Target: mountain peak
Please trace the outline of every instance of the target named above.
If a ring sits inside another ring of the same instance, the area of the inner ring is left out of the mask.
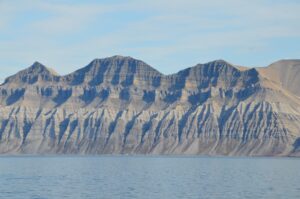
[[[222,69],[223,68],[233,68],[239,70],[237,67],[230,63],[222,59],[218,59],[218,60],[211,61],[203,64],[198,64],[192,67],[190,67],[194,70],[210,69],[212,71],[218,71]]]
[[[102,58],[95,58],[94,61],[93,59],[91,63],[94,63],[106,60],[107,62],[107,60],[114,61],[120,61],[127,60],[131,60],[142,61],[129,56],[115,55],[113,56]]]
[[[37,61],[36,61],[31,65],[34,66],[41,66],[45,67],[43,64]]]
[[[291,92],[295,95],[300,96],[300,86],[299,88],[300,80],[299,76],[300,74],[300,60],[298,59],[284,59],[275,62],[271,64],[267,67],[258,68],[258,70],[262,76],[263,76],[275,82],[276,82],[282,87],[287,90]]]
[[[269,65],[268,67],[286,67],[299,66],[300,68],[300,59],[283,59],[279,60]]]
[[[29,84],[33,84],[39,81],[49,81],[58,80],[59,76],[54,70],[49,68],[37,61],[35,61],[31,66],[9,77],[5,80],[4,84],[10,83],[17,84],[22,84],[26,83]]]
[[[129,56],[115,55],[114,56],[102,58],[97,58],[93,60],[85,67],[86,69],[92,66],[94,66],[104,64],[108,65],[112,67],[115,66],[130,65],[142,65],[149,66],[149,65],[140,60],[134,58]],[[79,70],[81,70],[80,68]]]
[[[117,55],[112,56],[107,58],[118,59],[135,59],[129,56]]]
[[[116,55],[114,55],[114,56],[102,58],[100,59],[95,59],[94,61],[98,60],[99,61],[103,60],[104,61],[108,61],[106,60],[113,61],[127,61],[136,62],[145,63],[141,60],[137,59],[130,56]]]
[[[125,85],[131,85],[135,77],[138,79],[142,79],[147,76],[158,76],[163,75],[152,67],[144,62],[140,60],[127,56],[116,55],[109,57],[99,59],[99,58],[93,60],[86,66],[74,72],[63,77],[65,81],[70,82],[74,85],[78,85],[83,83],[87,83],[91,85],[98,85],[104,82],[110,82],[114,85],[120,84]]]
[[[213,61],[210,62],[215,63],[223,63],[230,64],[230,63],[223,59],[217,59]]]
[[[218,60],[211,61],[203,65],[209,65],[224,66],[225,65],[235,67],[234,64],[231,63],[223,59],[216,59]]]
[[[58,76],[58,73],[52,69],[47,67],[41,63],[37,61],[35,61],[30,67],[22,71],[26,71],[26,72],[39,74],[40,73],[47,73],[51,74],[55,76]]]

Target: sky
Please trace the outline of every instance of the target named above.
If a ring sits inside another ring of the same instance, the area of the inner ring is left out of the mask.
[[[30,66],[33,62],[38,61],[64,75],[83,67],[96,58],[102,58],[117,55],[130,56],[144,61],[164,74],[170,74],[194,65],[219,59],[223,59],[234,64],[252,67],[264,66],[281,59],[295,59],[300,58],[300,1],[294,0],[191,0],[107,0],[64,1],[46,0],[41,1],[29,0],[0,0],[0,78],[1,82],[8,76]]]

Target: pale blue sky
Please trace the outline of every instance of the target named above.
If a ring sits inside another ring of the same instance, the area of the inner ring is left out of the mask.
[[[264,66],[279,59],[300,58],[300,1],[296,0],[204,0],[133,0],[129,1],[121,0],[87,1],[41,1],[27,0],[22,1],[0,0],[0,81],[22,69],[31,65],[34,61],[38,61],[54,69],[62,75],[69,73],[86,65],[95,58],[101,58],[114,55],[120,55],[131,56],[144,61],[165,74],[173,73],[190,66],[218,59],[224,59],[235,64],[250,66]]]

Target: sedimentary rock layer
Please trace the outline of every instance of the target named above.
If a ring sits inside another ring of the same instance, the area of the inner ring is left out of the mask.
[[[164,75],[142,61],[130,57],[114,56],[107,58],[94,60],[85,67],[62,77],[52,70],[37,62],[28,68],[6,79],[0,87],[0,153],[5,154],[182,154],[276,156],[300,156],[300,60],[283,60],[262,68],[248,68],[235,66],[223,60],[218,60],[204,64],[200,64],[171,75]]]

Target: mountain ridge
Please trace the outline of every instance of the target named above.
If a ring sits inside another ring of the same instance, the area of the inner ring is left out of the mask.
[[[300,156],[299,140],[300,136],[300,100],[297,87],[289,87],[300,79],[290,75],[297,74],[297,68],[291,66],[290,62],[298,64],[297,60],[290,61],[287,67],[292,67],[293,71],[279,69],[286,66],[286,62],[279,62],[281,67],[277,66],[271,71],[280,74],[280,78],[272,79],[277,76],[268,75],[270,71],[259,68],[242,69],[223,60],[217,60],[203,64],[199,64],[169,75],[164,75],[144,62],[131,57],[114,56],[102,59],[95,59],[83,68],[62,76],[56,74],[37,62],[28,69],[9,77],[9,81],[0,86],[0,153],[5,154],[9,153],[20,154],[26,153],[37,154],[140,154],[182,154],[272,156]]]
[[[169,74],[164,74],[158,71],[158,70],[144,62],[138,59],[129,56],[115,55],[114,56],[103,58],[96,58],[94,59],[87,65],[74,71],[64,75],[61,75],[55,71],[55,70],[44,65],[40,62],[39,61],[35,61],[31,66],[20,71],[14,74],[15,75],[16,75],[23,71],[28,70],[35,66],[41,66],[50,73],[55,76],[62,77],[68,76],[74,73],[79,71],[83,71],[94,63],[103,61],[108,60],[132,60],[143,63],[146,66],[150,68],[163,76],[171,76],[188,69],[196,67],[200,67],[204,65],[207,65],[217,63],[221,63],[234,68],[241,71],[254,69],[258,70],[265,69],[269,68],[273,66],[277,63],[284,62],[292,62],[296,63],[294,65],[300,67],[300,59],[282,59],[274,62],[267,66],[257,67],[250,67],[233,64],[227,61],[222,59],[218,59],[205,63],[200,63],[190,67],[180,70],[177,72]]]

